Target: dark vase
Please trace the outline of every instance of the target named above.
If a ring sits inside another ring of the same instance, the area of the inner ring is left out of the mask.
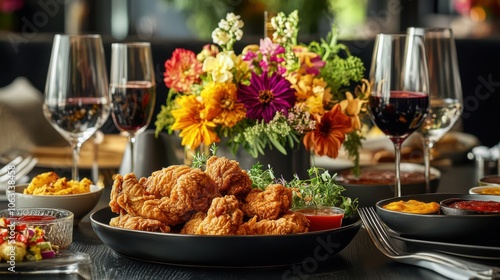
[[[258,162],[263,165],[263,169],[267,169],[269,165],[273,170],[277,179],[282,177],[287,180],[291,180],[296,173],[301,178],[308,178],[308,170],[311,166],[311,156],[301,144],[299,148],[292,149],[288,151],[287,156],[275,149],[266,149],[264,155],[260,155],[256,158],[253,157],[245,151],[240,151],[235,155],[231,154],[228,150],[223,148],[218,151],[218,155],[226,157],[238,161],[242,169],[249,170],[252,166]]]
[[[294,174],[297,174],[299,178],[303,179],[308,178],[308,170],[311,166],[311,155],[300,143],[298,148],[292,149],[287,151],[287,155],[282,154],[282,153],[275,149],[267,149],[264,155],[260,155],[254,160],[262,164],[265,169],[269,165],[273,170],[276,177],[279,178],[281,177],[288,181],[292,179]]]

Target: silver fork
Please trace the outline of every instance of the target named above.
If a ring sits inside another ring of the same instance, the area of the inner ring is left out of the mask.
[[[488,266],[471,262],[465,260],[434,252],[424,252],[410,253],[400,248],[389,235],[383,223],[379,218],[375,211],[372,207],[359,209],[359,214],[370,237],[377,248],[386,256],[396,261],[404,263],[418,266],[432,270],[442,275],[452,279],[500,279],[500,268]]]
[[[3,167],[0,171],[0,183],[6,182],[10,180],[18,180],[28,174],[36,165],[38,161],[37,158],[30,155],[30,156],[23,157],[19,156]]]

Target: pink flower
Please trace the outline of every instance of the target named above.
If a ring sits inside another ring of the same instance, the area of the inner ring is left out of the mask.
[[[325,66],[326,63],[323,61],[319,55],[315,53],[308,50],[308,48],[301,46],[296,46],[292,49],[297,57],[298,57],[300,65],[300,72],[307,74],[319,75],[321,68]]]

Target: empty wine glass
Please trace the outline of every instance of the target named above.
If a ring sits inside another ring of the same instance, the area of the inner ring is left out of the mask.
[[[424,36],[429,76],[430,111],[419,131],[423,137],[424,160],[426,184],[426,192],[432,192],[430,184],[431,178],[430,171],[431,151],[435,143],[446,133],[450,130],[459,118],[461,114],[463,106],[462,90],[455,45],[453,34],[451,28],[408,28],[407,34],[416,34]]]
[[[429,109],[428,82],[428,73],[425,55],[424,38],[418,35],[390,34],[377,34],[370,72],[370,79],[372,90],[369,99],[369,114],[372,120],[382,132],[386,134],[393,143],[395,148],[395,197],[401,196],[400,164],[401,160],[401,145],[408,136],[419,128],[426,117]]]
[[[130,171],[134,172],[135,157],[134,154],[134,147],[136,135],[144,131],[148,126],[151,120],[155,106],[156,96],[156,89],[154,68],[151,51],[150,43],[144,42],[136,42],[134,43],[116,43],[112,44],[111,68],[110,73],[110,90],[112,102],[112,116],[115,124],[119,130],[127,134],[129,139],[130,155],[131,160],[130,165]]]
[[[71,144],[73,161],[72,168],[72,179],[79,180],[78,167],[80,146],[95,133],[106,121],[110,112],[110,99],[108,93],[108,82],[104,51],[100,35],[63,35],[57,34],[54,38],[45,90],[45,99],[43,107],[44,115],[51,124]]]

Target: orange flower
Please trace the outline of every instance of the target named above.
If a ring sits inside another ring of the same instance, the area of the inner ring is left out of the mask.
[[[179,92],[189,92],[192,85],[200,81],[200,74],[202,74],[202,64],[198,61],[194,52],[187,50],[178,48],[174,50],[171,58],[165,62],[164,83],[165,81],[166,86]]]
[[[346,134],[352,131],[351,119],[343,113],[340,106],[337,103],[331,110],[326,112],[321,117],[317,116],[317,124],[315,130],[308,132],[304,137],[303,142],[307,150],[313,149],[317,155],[321,156],[326,155],[332,158],[337,158],[339,150],[345,139]]]
[[[204,106],[195,95],[191,95],[179,97],[178,101],[179,108],[172,111],[172,115],[175,119],[175,121],[171,128],[174,130],[181,130],[179,136],[182,137],[181,145],[190,147],[192,149],[196,149],[202,142],[208,146],[215,142],[219,142],[220,140],[214,130],[216,124],[206,118],[204,111]]]

